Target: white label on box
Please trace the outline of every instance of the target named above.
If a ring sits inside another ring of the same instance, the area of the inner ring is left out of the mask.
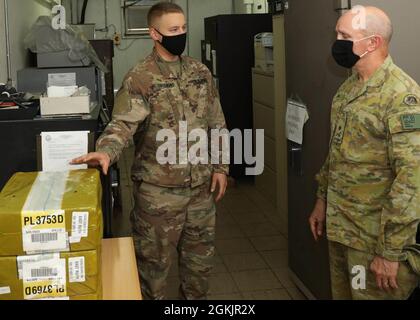
[[[66,231],[66,248],[64,249],[57,249],[45,251],[46,250],[28,251],[25,253],[28,255],[41,255],[47,253],[57,253],[66,252],[70,252],[70,244],[71,242],[69,241],[70,237],[68,237],[68,233]]]
[[[49,261],[53,260],[57,261],[61,258],[60,257],[59,253],[54,253],[50,254],[33,255],[25,256],[18,256],[17,259],[17,263],[19,279],[22,280],[23,278],[22,271],[22,267],[23,263],[33,263],[43,261]]]
[[[22,273],[23,281],[26,282],[51,281],[56,281],[61,283],[65,283],[66,277],[66,270],[65,259],[53,259],[49,260],[46,260],[34,262],[22,262]]]
[[[46,210],[32,211],[24,210],[22,213],[22,226],[23,248],[26,253],[37,251],[50,252],[54,250],[62,250],[66,249],[68,238],[68,234],[65,229],[65,212],[62,210]],[[34,199],[37,192],[34,192],[32,187],[29,198]],[[36,204],[37,200],[31,201],[27,200],[26,207],[28,203]],[[53,196],[50,192],[47,197],[53,198]],[[62,199],[61,197],[57,197],[57,199]],[[43,196],[38,197],[42,198]]]
[[[63,229],[45,229],[43,230],[24,230],[23,235],[22,233],[24,251],[28,253],[29,252],[41,252],[64,251],[68,248],[68,233]]]
[[[0,295],[10,294],[11,292],[11,291],[10,287],[0,287]]]
[[[88,228],[89,212],[73,212],[72,219],[72,233],[71,237],[74,238],[80,238],[87,237],[88,235]]]
[[[81,241],[81,237],[75,237],[71,236],[70,238],[69,236],[69,243],[71,244],[80,243]]]
[[[85,258],[83,257],[78,257],[74,258],[69,258],[68,262],[69,276],[69,281],[70,283],[79,282],[84,282],[86,281],[85,276]]]
[[[66,278],[66,259],[60,259],[58,260],[49,260],[32,263],[23,263],[22,265],[23,287],[24,299],[27,300],[57,297],[67,297]]]
[[[53,74],[48,74],[48,86],[63,86],[61,87],[68,86],[76,86],[76,73],[57,73]]]

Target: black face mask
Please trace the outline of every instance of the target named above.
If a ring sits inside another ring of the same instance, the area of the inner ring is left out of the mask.
[[[353,48],[354,42],[349,40],[336,40],[332,48],[332,54],[336,62],[341,66],[347,68],[351,68],[355,66],[357,62],[361,59],[361,57],[355,54],[354,55]]]
[[[181,35],[171,36],[166,36],[161,33],[157,30],[156,30],[162,37],[161,45],[170,53],[175,56],[179,56],[184,52],[186,47],[187,33],[179,34]]]

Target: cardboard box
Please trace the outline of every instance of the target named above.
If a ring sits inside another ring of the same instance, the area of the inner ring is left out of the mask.
[[[74,97],[41,97],[40,102],[41,116],[57,115],[80,114],[89,114],[91,110],[90,97],[88,96],[78,96]]]
[[[52,254],[48,255],[13,257],[0,257],[0,300],[20,300],[49,299],[51,298],[77,300],[98,300],[102,299],[101,251],[99,247],[98,250],[64,253],[57,253],[56,257],[52,258]],[[65,275],[65,281],[61,282],[54,280],[52,275],[58,265],[53,263],[60,258]],[[30,276],[35,278],[30,279],[25,277],[29,270]],[[32,258],[32,262],[27,260]]]
[[[20,256],[28,254],[36,254],[48,251],[57,251],[55,252],[94,250],[100,246],[103,235],[103,221],[101,205],[102,201],[102,189],[99,171],[94,169],[56,173],[45,172],[39,173],[17,173],[9,181],[0,194],[0,257]]]

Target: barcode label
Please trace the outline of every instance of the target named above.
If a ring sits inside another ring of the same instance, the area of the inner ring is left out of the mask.
[[[41,233],[39,234],[32,234],[31,237],[31,242],[34,243],[45,243],[58,240],[58,234],[56,233]]]
[[[89,212],[73,212],[72,219],[72,233],[71,237],[72,239],[76,239],[86,237],[88,236],[88,228]]]
[[[57,268],[51,268],[43,267],[45,268],[35,269],[31,269],[31,277],[34,278],[56,277],[58,276],[58,272]]]
[[[27,231],[23,233],[23,247],[26,254],[31,254],[52,252],[56,252],[65,251],[68,246],[68,233],[63,229],[46,229],[42,230]]]
[[[46,281],[65,282],[66,276],[66,264],[65,259],[53,259],[49,260],[44,260],[33,262],[22,262],[22,277],[24,282],[33,282]]]
[[[56,260],[60,260],[60,256],[57,252],[53,254],[32,255],[26,256],[18,256],[17,258],[17,262],[19,278],[21,281],[23,278],[22,271],[23,267],[23,263],[34,263],[42,261]]]
[[[85,282],[85,258],[83,257],[77,257],[75,258],[69,258],[68,262],[69,280],[70,283],[79,282]]]
[[[65,214],[65,210],[46,210],[44,211],[23,211],[21,215],[22,225],[23,249],[26,254],[38,252],[43,252],[41,253],[56,251],[62,251],[66,249],[68,238],[68,234],[66,231]]]

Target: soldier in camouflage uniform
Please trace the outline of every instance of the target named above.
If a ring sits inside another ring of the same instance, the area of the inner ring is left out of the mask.
[[[206,299],[209,290],[208,279],[211,270],[215,250],[214,246],[216,210],[212,193],[218,188],[217,202],[222,198],[226,190],[228,165],[194,164],[189,163],[162,164],[157,157],[157,153],[163,142],[158,142],[157,135],[163,129],[169,129],[176,133],[177,155],[180,150],[178,143],[182,139],[179,134],[183,122],[188,124],[188,133],[195,129],[202,129],[207,132],[211,129],[225,129],[226,125],[218,95],[211,73],[203,64],[180,54],[185,50],[186,31],[185,18],[181,8],[173,3],[161,3],[153,6],[149,13],[150,34],[155,43],[153,53],[133,68],[126,76],[122,87],[117,95],[112,120],[97,143],[97,152],[75,160],[74,163],[85,163],[101,165],[106,174],[109,164],[117,162],[122,152],[133,136],[136,146],[135,158],[132,170],[135,206],[131,216],[143,298],[159,300],[165,298],[166,282],[171,263],[170,254],[171,246],[175,246],[179,254],[179,268],[181,280],[180,298],[189,299]],[[190,140],[187,147],[191,147]]]
[[[349,12],[340,18],[337,26],[338,40],[333,47],[333,54],[339,64],[348,67],[355,66],[353,75],[341,86],[333,100],[331,120],[332,132],[329,155],[317,178],[319,183],[318,200],[310,219],[311,228],[316,241],[322,235],[325,219],[329,244],[333,299],[407,299],[418,284],[418,278],[408,263],[405,248],[416,243],[416,234],[420,219],[420,88],[416,82],[394,64],[388,53],[388,47],[392,34],[392,24],[384,12],[376,8],[366,7],[367,23],[365,30],[354,28],[355,12]],[[355,286],[353,279],[357,275],[354,268],[362,266],[366,271],[366,282],[361,286]]]

